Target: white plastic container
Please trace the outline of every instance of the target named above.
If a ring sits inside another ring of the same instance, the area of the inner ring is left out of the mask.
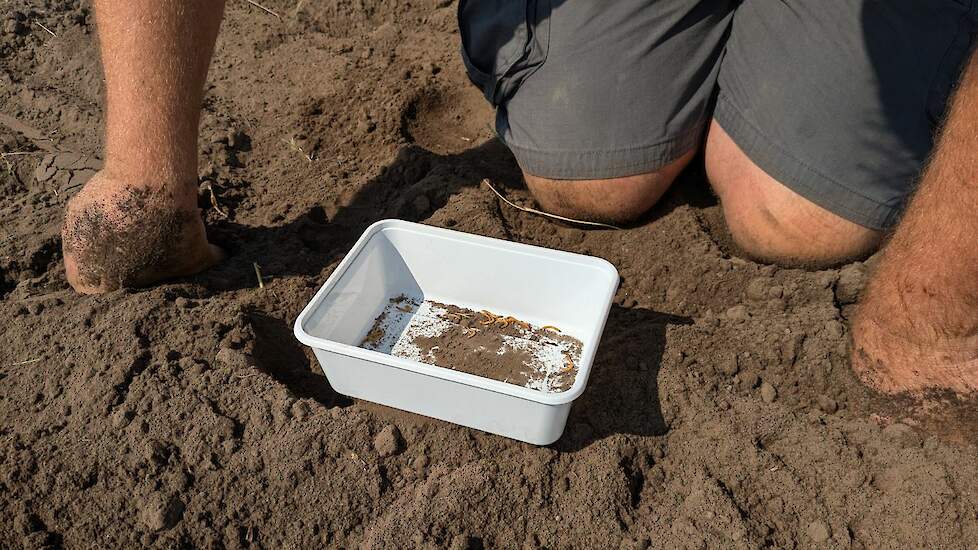
[[[339,393],[539,445],[551,444],[561,436],[573,400],[583,393],[619,279],[617,270],[606,260],[396,220],[384,220],[371,225],[297,318],[294,327],[295,337],[313,349],[331,386]],[[401,295],[513,316],[538,326],[555,325],[584,344],[574,384],[565,392],[548,393],[357,347],[391,298]]]

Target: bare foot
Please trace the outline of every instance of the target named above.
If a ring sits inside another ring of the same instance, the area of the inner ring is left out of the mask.
[[[206,269],[222,259],[221,249],[207,242],[205,230],[192,189],[178,196],[166,189],[153,190],[134,186],[106,175],[104,171],[95,175],[69,203],[62,232],[66,276],[72,287],[83,293],[103,293],[123,287],[147,286],[165,279],[189,275]]]
[[[978,394],[978,336],[946,325],[939,320],[929,320],[918,310],[909,310],[899,292],[888,289],[886,284],[877,284],[865,297],[852,327],[853,333],[852,367],[863,382],[882,392],[892,394],[904,392],[919,393],[931,389],[950,390],[962,395]]]

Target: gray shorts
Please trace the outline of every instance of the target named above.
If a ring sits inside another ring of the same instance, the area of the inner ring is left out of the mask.
[[[460,0],[459,17],[463,56],[470,77],[497,108],[497,131],[527,173],[555,179],[605,179],[654,171],[699,145],[712,116],[756,165],[797,193],[844,218],[869,228],[884,229],[895,223],[932,146],[936,129],[978,27],[978,0],[545,0]]]

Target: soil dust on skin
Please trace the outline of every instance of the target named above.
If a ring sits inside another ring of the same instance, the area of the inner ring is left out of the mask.
[[[402,295],[391,299],[375,320],[359,347],[411,360],[468,373],[548,393],[563,392],[573,385],[580,361],[582,344],[579,340],[561,333],[558,327],[533,325],[510,316],[497,315],[488,311],[478,311],[428,300],[418,300]]]
[[[478,182],[487,177],[514,202],[531,204],[513,159],[491,134],[492,112],[462,74],[453,4],[440,0],[407,3],[263,0],[281,19],[241,2],[229,3],[205,95],[201,134],[201,181],[211,182],[226,218],[202,196],[210,238],[231,253],[227,261],[203,274],[142,290],[87,297],[71,292],[64,280],[59,232],[65,200],[99,157],[103,102],[90,3],[31,3],[13,0],[0,19],[0,334],[0,548],[175,547],[722,548],[968,548],[978,539],[978,455],[973,432],[959,431],[955,442],[933,429],[975,420],[973,401],[943,401],[938,421],[921,420],[906,400],[879,398],[855,381],[848,364],[848,323],[872,262],[821,270],[785,269],[744,260],[726,248],[720,213],[695,165],[644,222],[624,231],[581,230],[508,208]],[[293,340],[291,323],[368,224],[386,216],[602,257],[614,263],[623,278],[585,392],[574,402],[564,436],[552,446],[537,447],[340,396],[326,382],[311,351]],[[254,262],[261,266],[264,288],[257,286]]]
[[[138,277],[147,270],[168,268],[174,257],[181,254],[180,237],[198,213],[165,209],[160,206],[163,191],[135,189],[123,191],[118,203],[118,212],[108,212],[104,204],[96,202],[79,213],[65,229],[64,236],[65,250],[74,254],[80,267],[79,276],[84,284],[94,287],[110,282],[114,286],[131,286],[139,283]]]

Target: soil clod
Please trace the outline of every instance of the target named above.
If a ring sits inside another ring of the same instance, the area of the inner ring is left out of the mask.
[[[256,364],[253,358],[242,350],[225,347],[219,350],[216,356],[216,360],[224,367],[235,370],[243,370],[251,368]]]
[[[720,370],[726,377],[731,377],[737,374],[740,369],[737,356],[733,354],[729,354],[720,361]]]
[[[143,525],[151,531],[157,532],[173,528],[181,520],[184,510],[184,505],[176,496],[166,496],[156,491],[147,498],[139,513],[139,517]]]
[[[745,292],[747,298],[753,301],[763,301],[769,297],[768,293],[771,281],[768,277],[757,277],[748,282]]]
[[[831,530],[827,523],[821,520],[817,520],[810,523],[807,530],[809,536],[813,542],[820,543],[827,541],[831,536]]]
[[[831,414],[835,413],[838,409],[838,404],[836,400],[828,396],[824,395],[820,395],[817,400],[818,405],[820,410],[821,410],[827,414]]]
[[[401,434],[398,428],[392,424],[388,424],[375,436],[373,444],[375,450],[381,458],[401,453],[405,447],[405,443]]]
[[[857,301],[865,285],[866,279],[866,270],[864,266],[858,262],[845,267],[838,272],[838,279],[835,286],[835,294],[837,302],[843,305],[853,303]]]

